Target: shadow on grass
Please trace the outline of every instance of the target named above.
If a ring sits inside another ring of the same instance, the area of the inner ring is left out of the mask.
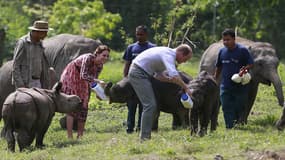
[[[260,132],[261,133],[266,131],[268,127],[276,128],[275,125],[276,121],[277,123],[278,118],[274,115],[266,115],[268,116],[264,116],[254,120],[249,121],[247,125],[239,125],[236,127],[234,128],[241,130],[245,130],[250,131],[256,133]]]
[[[116,125],[101,126],[97,125],[96,127],[96,125],[89,128],[85,129],[86,132],[90,132],[105,133],[117,133],[121,131],[122,131],[122,125],[118,124]]]
[[[76,145],[82,143],[78,140],[67,140],[69,141],[64,141],[58,142],[53,144],[54,147],[58,148],[62,148],[71,146]]]
[[[165,132],[174,131],[187,130],[187,128],[180,127],[173,129],[170,127],[158,127],[158,130],[154,130],[153,132]]]
[[[276,122],[277,122],[278,118],[274,115],[267,115],[267,116],[257,119],[253,121],[252,120],[253,125],[265,126],[269,126],[273,127],[272,126],[274,127]]]

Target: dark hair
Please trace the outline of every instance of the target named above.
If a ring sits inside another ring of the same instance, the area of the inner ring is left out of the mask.
[[[96,49],[94,53],[96,55],[100,54],[104,51],[106,50],[110,52],[110,48],[108,46],[104,45],[99,45]]]
[[[233,29],[226,28],[222,33],[222,36],[227,36],[228,35],[234,38],[235,38],[235,33]]]
[[[143,30],[146,34],[148,31],[147,26],[143,25],[140,25],[136,27],[136,30]]]

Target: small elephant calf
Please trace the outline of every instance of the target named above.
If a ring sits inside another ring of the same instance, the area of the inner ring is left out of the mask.
[[[62,85],[60,82],[56,83],[52,90],[43,89],[35,88],[20,88],[18,89],[7,97],[3,105],[2,112],[2,117],[4,121],[4,126],[0,135],[5,138],[8,144],[9,150],[15,152],[15,143],[17,140],[20,151],[29,146],[30,146],[34,139],[36,138],[36,147],[43,147],[43,138],[49,127],[55,112],[66,113],[75,111],[79,110],[82,105],[81,99],[77,96],[73,95],[67,95],[63,93],[59,93]]]
[[[192,91],[193,108],[189,110],[189,115],[191,131],[191,135],[198,133],[199,136],[204,136],[207,132],[207,128],[210,121],[211,121],[211,131],[216,130],[219,108],[218,104],[219,98],[218,99],[219,88],[217,84],[212,75],[205,71],[203,71],[199,73],[198,77],[195,78],[191,81],[190,82],[189,87]],[[200,127],[197,125],[200,124]]]

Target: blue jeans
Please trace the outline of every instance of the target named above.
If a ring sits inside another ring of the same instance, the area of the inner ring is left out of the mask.
[[[142,111],[143,108],[141,104],[136,101],[138,100],[129,100],[127,103],[128,110],[127,127],[127,132],[130,133],[134,131],[135,121],[137,106],[138,108],[138,114],[137,129],[140,130],[141,123],[141,119]]]
[[[244,108],[247,101],[248,93],[247,88],[243,87],[238,87],[240,88],[226,89],[220,89],[220,98],[222,106],[226,128],[233,128],[236,123],[237,123],[243,112],[245,108]]]

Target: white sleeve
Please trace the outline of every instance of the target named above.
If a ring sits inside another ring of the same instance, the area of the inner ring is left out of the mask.
[[[170,55],[163,55],[162,58],[163,63],[165,66],[167,74],[171,77],[173,77],[179,75],[179,74],[176,68],[175,63],[175,56],[174,58]]]

